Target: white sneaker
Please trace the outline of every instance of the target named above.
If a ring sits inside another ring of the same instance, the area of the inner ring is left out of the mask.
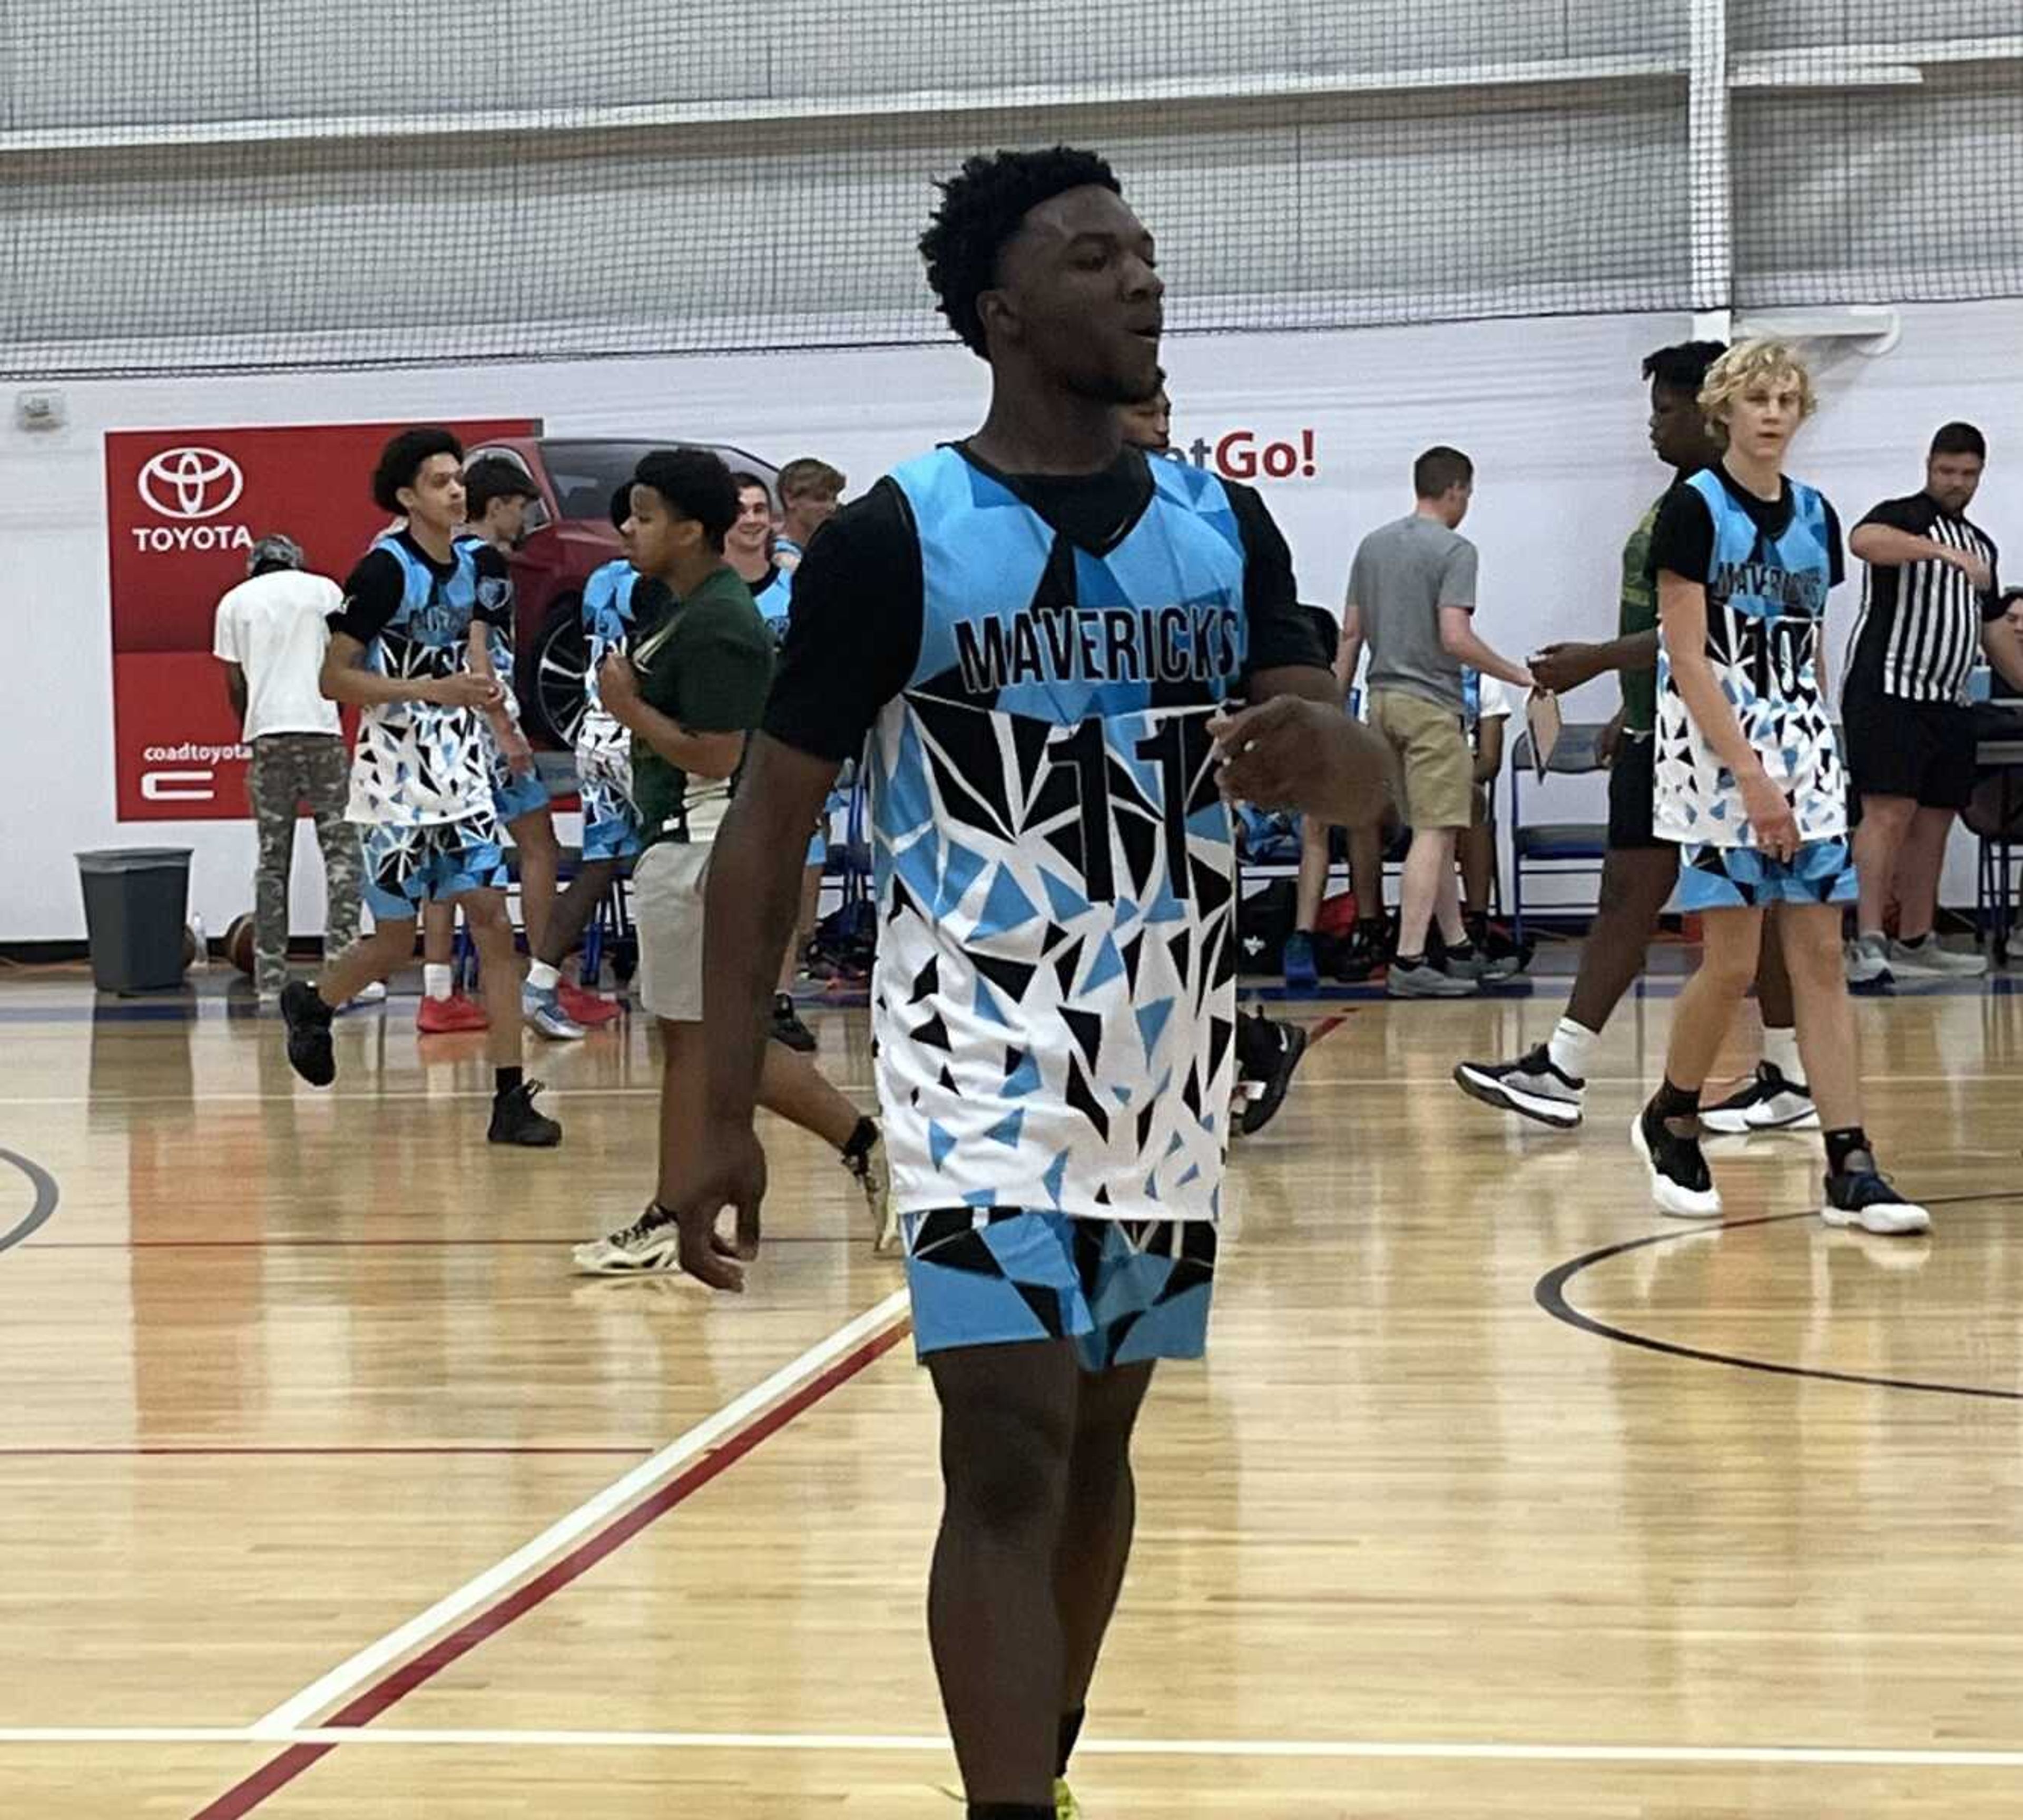
[[[578,1273],[593,1275],[617,1276],[679,1273],[679,1232],[675,1219],[651,1203],[639,1219],[627,1228],[575,1247],[572,1254]]]
[[[1819,1115],[1807,1087],[1784,1076],[1773,1064],[1761,1061],[1749,1082],[1728,1098],[1703,1110],[1700,1122],[1706,1133],[1719,1136],[1743,1136],[1780,1130],[1815,1130],[1820,1129]]]
[[[1830,1227],[1857,1229],[1881,1236],[1915,1236],[1930,1232],[1932,1222],[1928,1210],[1904,1200],[1880,1174],[1866,1170],[1828,1175],[1825,1181],[1825,1198],[1820,1218]]]
[[[384,1003],[387,998],[387,987],[383,981],[372,981],[360,990],[348,1002],[352,1005],[366,1005]]]
[[[1897,977],[1929,979],[1964,979],[1983,977],[1988,971],[1987,957],[1977,951],[1950,950],[1941,945],[1936,936],[1929,935],[1915,944],[1892,939],[1887,946],[1889,969]]]
[[[1893,983],[1886,940],[1880,933],[1858,936],[1846,947],[1846,975],[1849,987],[1884,988]]]
[[[1498,1064],[1463,1062],[1454,1068],[1453,1078],[1463,1092],[1476,1100],[1558,1129],[1570,1130],[1581,1123],[1585,1082],[1563,1074],[1551,1061],[1548,1046],[1541,1044],[1517,1061]]]
[[[551,988],[546,991],[522,984],[522,1017],[529,1027],[549,1040],[569,1042],[583,1040],[587,1034],[583,1027],[569,1017],[561,1007],[558,991]]]
[[[1645,1163],[1649,1175],[1653,1203],[1658,1212],[1672,1218],[1699,1220],[1719,1220],[1724,1210],[1718,1188],[1714,1185],[1696,1138],[1680,1137],[1662,1122],[1652,1118],[1648,1106],[1633,1119],[1630,1134],[1633,1147]]]

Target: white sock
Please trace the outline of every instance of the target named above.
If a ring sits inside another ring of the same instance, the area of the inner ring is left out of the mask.
[[[1575,1082],[1584,1082],[1600,1035],[1564,1016],[1558,1023],[1548,1045],[1548,1056],[1553,1067]]]
[[[425,963],[423,972],[426,997],[434,1000],[446,1001],[452,995],[452,967],[448,964]]]
[[[536,960],[530,961],[527,977],[527,983],[536,990],[544,993],[555,990],[558,986],[561,976],[558,967]]]
[[[1779,1029],[1765,1027],[1762,1060],[1777,1068],[1787,1080],[1801,1083],[1805,1078],[1794,1028]]]

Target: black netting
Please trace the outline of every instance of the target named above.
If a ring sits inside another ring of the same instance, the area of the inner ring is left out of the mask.
[[[170,8],[9,0],[0,39],[0,372],[15,378],[863,344],[939,338],[913,248],[940,174],[975,149],[1066,141],[1104,150],[1161,242],[1176,331],[1227,331],[1794,302],[1889,302],[2023,293],[2023,14],[2015,0],[1957,0],[1928,28],[1872,0],[1729,0],[1725,10],[1697,0],[1525,0],[1447,9],[1407,1],[878,0],[611,9],[576,1],[453,0],[421,9],[332,0],[181,0]]]

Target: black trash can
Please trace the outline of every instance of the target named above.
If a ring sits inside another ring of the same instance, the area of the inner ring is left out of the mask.
[[[100,991],[127,993],[174,989],[183,983],[189,866],[192,849],[154,848],[80,852],[76,855],[82,889],[94,984]]]

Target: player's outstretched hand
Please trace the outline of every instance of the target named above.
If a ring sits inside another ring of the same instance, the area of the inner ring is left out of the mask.
[[[1535,687],[1551,693],[1563,693],[1578,687],[1602,673],[1604,666],[1599,661],[1599,646],[1589,643],[1557,643],[1548,645],[1531,658],[1528,665]]]
[[[697,1154],[706,1160],[698,1167],[684,1170],[671,1207],[679,1229],[679,1260],[683,1271],[713,1289],[740,1294],[745,1286],[742,1264],[757,1258],[761,1240],[761,1208],[766,1186],[766,1166],[763,1150],[749,1123],[741,1127],[712,1126],[705,1130]],[[726,1240],[719,1229],[720,1217],[726,1207],[733,1211],[735,1238]]]
[[[1381,818],[1390,792],[1388,752],[1380,737],[1333,706],[1289,694],[1211,721],[1223,795],[1230,800],[1248,802],[1266,810],[1297,810],[1337,825],[1366,826]]]

